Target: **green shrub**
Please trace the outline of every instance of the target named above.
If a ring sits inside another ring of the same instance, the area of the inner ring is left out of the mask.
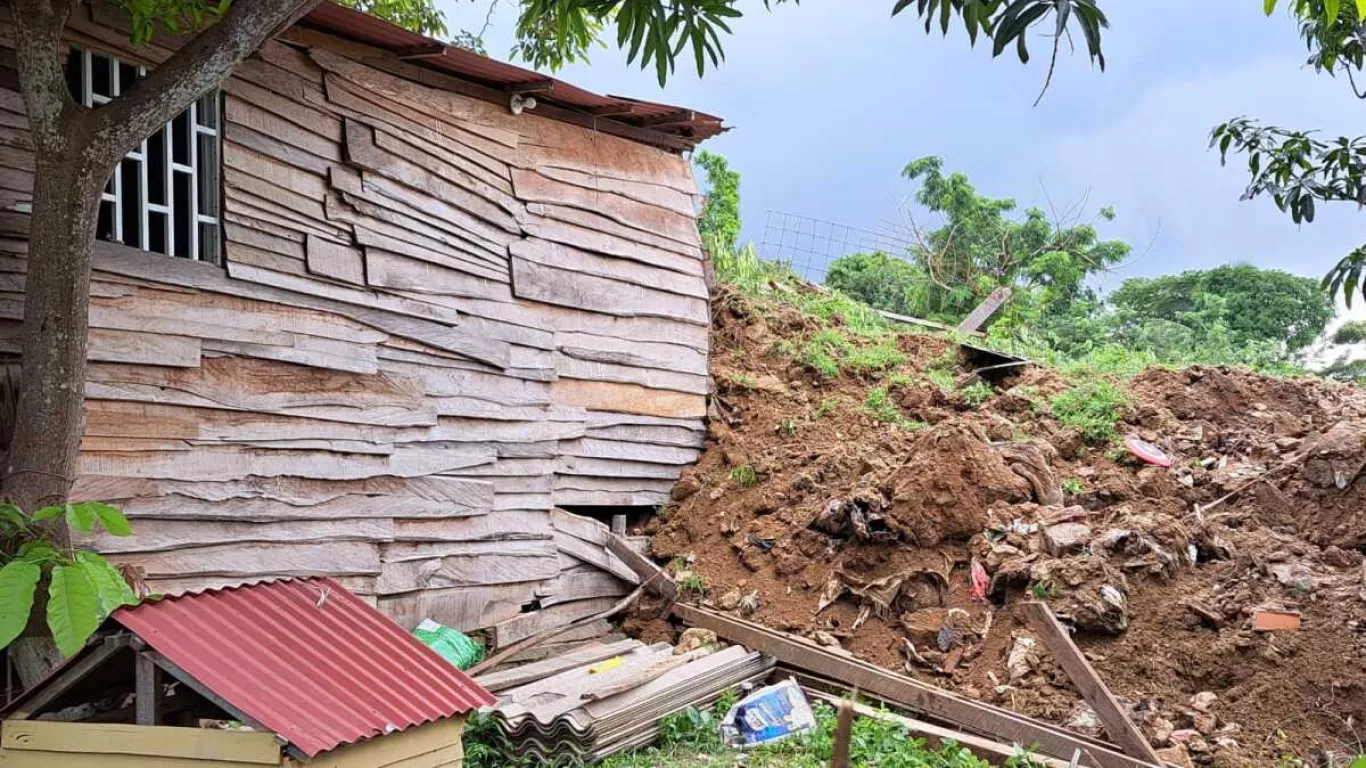
[[[1049,403],[1052,416],[1065,426],[1078,428],[1088,442],[1101,443],[1106,442],[1116,437],[1116,425],[1129,402],[1128,397],[1115,384],[1103,379],[1088,379],[1059,394]]]
[[[1334,343],[1346,345],[1366,342],[1366,321],[1350,321],[1345,323],[1334,333],[1333,338]]]

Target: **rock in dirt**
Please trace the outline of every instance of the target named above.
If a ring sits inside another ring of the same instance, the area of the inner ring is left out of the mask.
[[[1192,708],[1199,712],[1209,712],[1214,705],[1218,700],[1217,694],[1209,691],[1203,691],[1194,695],[1191,699],[1190,703]]]
[[[739,588],[730,590],[725,593],[715,601],[716,607],[723,611],[729,612],[737,610],[743,599],[743,594]]]
[[[1066,522],[1044,527],[1042,533],[1045,547],[1050,554],[1056,557],[1076,553],[1087,545],[1093,534],[1091,526],[1078,522]]]
[[[674,655],[682,655],[698,649],[712,647],[718,645],[718,638],[714,631],[696,628],[689,628],[682,633],[674,649]]]
[[[1036,669],[1039,663],[1037,652],[1037,641],[1034,637],[1024,634],[1015,635],[1008,657],[1006,666],[1010,681],[1014,683],[1024,678]]]
[[[1301,472],[1305,478],[1319,487],[1344,489],[1354,481],[1366,465],[1366,420],[1344,420],[1334,425],[1321,434],[1312,438],[1308,454],[1304,461]]]

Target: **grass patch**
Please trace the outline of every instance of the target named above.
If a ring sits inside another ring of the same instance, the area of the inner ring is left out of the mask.
[[[907,360],[906,356],[896,345],[894,340],[885,340],[869,346],[855,348],[847,353],[847,362],[850,367],[859,371],[877,371],[895,368],[904,364]]]
[[[1053,398],[1050,404],[1050,412],[1062,425],[1077,428],[1088,442],[1099,443],[1108,442],[1117,436],[1116,425],[1129,403],[1128,397],[1117,385],[1103,379],[1090,379],[1079,383]]]
[[[834,411],[838,404],[834,399],[822,399],[822,401],[814,412],[814,417],[818,419],[823,418]]]
[[[863,410],[881,422],[896,424],[902,421],[903,417],[896,405],[890,398],[886,387],[874,387],[869,392],[863,404]]]
[[[978,408],[988,399],[994,394],[994,389],[988,384],[980,381],[962,388],[959,394],[965,403],[973,408]]]
[[[1079,495],[1085,492],[1085,485],[1081,479],[1074,477],[1069,477],[1061,481],[1061,488],[1066,494],[1073,495]]]
[[[701,575],[694,572],[689,572],[678,580],[677,584],[680,594],[700,598],[704,597],[706,593],[706,586],[704,578]]]
[[[790,437],[795,436],[799,428],[797,418],[789,416],[783,419],[779,426],[779,432],[784,435]]]
[[[745,488],[751,488],[757,485],[759,480],[756,470],[751,465],[741,465],[733,468],[729,473],[729,477],[741,486]]]
[[[925,379],[946,393],[953,394],[957,388],[957,384],[952,372],[950,370],[941,368],[931,368],[924,371],[924,375]]]

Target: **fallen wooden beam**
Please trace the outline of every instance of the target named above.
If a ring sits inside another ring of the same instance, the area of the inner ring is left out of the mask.
[[[625,538],[615,534],[609,534],[605,548],[638,576],[642,584],[648,585],[650,591],[670,602],[676,601],[678,592],[676,583],[671,577],[628,543]]]
[[[952,741],[967,749],[975,755],[994,764],[1001,764],[1020,753],[1016,746],[941,727],[930,723],[854,702],[851,708],[856,715],[898,724],[905,728],[910,736],[924,739],[930,748],[938,748],[943,742]],[[803,690],[808,697],[836,705],[849,700],[803,685]],[[1033,762],[1046,768],[1068,768],[1068,761],[1034,755]]]
[[[1045,755],[1067,758],[1080,754],[1080,765],[1102,768],[1149,768],[1156,764],[1128,756],[1110,745],[1072,733],[1058,726],[1031,719],[985,703],[957,695],[854,658],[837,654],[804,639],[690,605],[676,604],[674,614],[691,626],[712,630],[721,638],[767,654],[788,665],[839,681],[847,687],[887,701],[900,707],[944,721],[964,730],[991,738],[1029,745]]]
[[[1025,607],[1031,624],[1052,656],[1062,667],[1069,678],[1096,712],[1108,736],[1118,744],[1130,756],[1160,765],[1160,759],[1143,734],[1126,715],[1116,699],[1071,638],[1067,629],[1063,626],[1044,602],[1030,602]]]

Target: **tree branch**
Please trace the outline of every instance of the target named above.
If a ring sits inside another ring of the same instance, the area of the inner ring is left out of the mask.
[[[66,150],[64,127],[70,122],[64,119],[71,110],[84,109],[73,98],[66,83],[61,54],[61,35],[76,0],[12,0],[11,8],[15,31],[16,66],[36,149],[41,152],[61,153]]]
[[[221,85],[236,67],[273,35],[298,19],[318,4],[320,0],[237,0],[224,16],[184,45],[170,58],[132,86],[120,97],[95,111],[94,131],[99,149],[108,156],[92,158],[110,166],[154,131],[172,119],[205,93]]]

